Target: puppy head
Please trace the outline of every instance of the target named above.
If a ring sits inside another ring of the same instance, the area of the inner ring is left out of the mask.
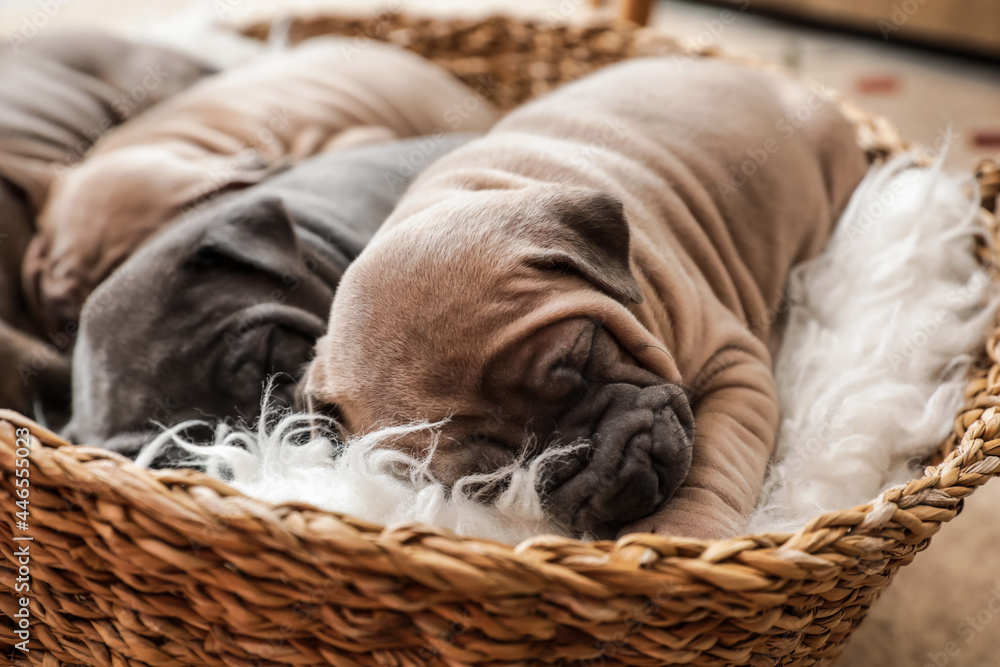
[[[74,361],[73,419],[66,433],[80,443],[120,447],[146,439],[132,437],[154,428],[153,423],[171,425],[192,419],[242,419],[250,424],[259,414],[262,389],[270,376],[280,373],[272,400],[289,405],[293,402],[294,384],[304,373],[317,338],[322,334],[333,290],[318,274],[308,274],[301,268],[306,260],[293,224],[293,216],[280,198],[261,196],[223,203],[157,237],[126,263],[94,293],[85,306]],[[303,276],[292,290],[284,279],[290,275]]]
[[[96,155],[70,171],[57,181],[39,221],[40,232],[27,252],[23,270],[24,288],[35,317],[59,331],[69,322],[77,320],[84,301],[104,279],[157,231],[190,210],[193,204],[228,187],[238,187],[260,181],[269,171],[257,165],[247,166],[235,157],[229,161],[219,156],[206,156],[199,151],[156,147],[134,147]]]
[[[692,412],[672,360],[650,353],[655,343],[630,310],[643,296],[630,267],[629,230],[620,201],[599,192],[550,186],[532,186],[521,190],[458,192],[377,238],[345,274],[333,306],[327,335],[321,339],[305,385],[309,408],[330,411],[350,433],[412,420],[447,421],[437,434],[431,468],[445,483],[537,455],[552,445],[585,441],[589,445],[552,466],[542,489],[552,515],[579,532],[610,536],[628,522],[651,513],[672,495],[684,478],[691,460]],[[397,445],[420,454],[432,446],[428,436],[413,436]]]

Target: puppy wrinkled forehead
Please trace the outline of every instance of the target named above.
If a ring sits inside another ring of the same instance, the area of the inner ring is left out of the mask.
[[[531,214],[532,202],[517,193],[497,191],[465,192],[435,204],[407,219],[405,225],[396,225],[373,243],[375,250],[392,245],[405,247],[410,257],[447,264],[473,258],[484,261],[501,254],[496,251],[512,243],[511,227]]]
[[[347,271],[338,291],[338,301],[351,301],[351,307],[363,312],[391,308],[416,319],[446,316],[449,321],[455,319],[455,308],[472,308],[516,297],[510,290],[517,285],[518,253],[510,253],[511,240],[502,233],[505,214],[487,201],[443,202],[408,219],[406,224],[391,229],[375,239]]]
[[[504,219],[488,197],[472,196],[435,205],[407,219],[406,225],[384,231],[348,269],[338,288],[331,314],[328,334],[319,345],[312,386],[361,399],[361,394],[376,396],[381,407],[390,412],[409,410],[413,405],[426,404],[438,397],[452,409],[458,396],[477,395],[483,369],[504,330],[530,309],[533,294],[545,286],[531,282],[527,267],[518,267],[517,259],[499,245],[503,234],[491,231]]]

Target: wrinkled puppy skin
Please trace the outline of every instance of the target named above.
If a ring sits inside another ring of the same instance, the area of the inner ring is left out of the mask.
[[[9,39],[0,49],[0,140],[0,356],[5,375],[0,381],[0,407],[11,407],[56,427],[65,421],[70,389],[67,335],[62,328],[51,329],[45,320],[30,312],[21,281],[22,264],[32,262],[29,243],[35,231],[34,219],[45,202],[53,180],[61,172],[81,159],[95,141],[125,120],[185,88],[212,70],[207,66],[172,49],[133,42],[100,31],[78,30],[41,35],[30,40]],[[36,415],[34,405],[41,405],[43,412]]]
[[[214,70],[205,64],[169,48],[127,40],[96,30],[49,31],[22,44],[12,40],[0,47],[0,78],[5,84],[0,90],[0,175],[23,192],[33,217],[43,207],[53,181],[60,172],[80,161],[94,143],[124,121],[156,105],[188,87]]]
[[[78,317],[84,301],[105,278],[159,231],[206,204],[213,197],[260,183],[294,163],[321,153],[373,143],[456,131],[481,132],[490,128],[498,116],[490,104],[442,68],[397,46],[373,42],[358,50],[350,39],[318,38],[214,75],[127,123],[98,141],[80,166],[58,178],[38,222],[40,232],[24,269],[30,304],[56,328]],[[463,116],[453,111],[470,99],[473,103]]]
[[[775,73],[709,59],[692,61],[680,70],[672,59],[642,59],[610,67],[510,113],[491,132],[439,161],[415,183],[390,219],[340,281],[329,324],[308,374],[306,391],[313,406],[333,409],[350,433],[415,419],[450,420],[440,430],[432,468],[445,482],[582,438],[588,445],[552,467],[544,493],[550,512],[577,532],[607,537],[640,530],[713,539],[739,533],[756,501],[776,433],[778,407],[768,344],[773,344],[771,327],[790,265],[817,254],[867,166],[848,123],[819,93]],[[435,442],[432,436],[413,436],[398,440],[396,446],[422,454]],[[755,156],[753,176],[739,178],[742,163]]]
[[[472,138],[461,134],[421,138],[322,155],[311,159],[258,186],[223,197],[192,218],[164,231],[121,267],[94,294],[84,309],[74,360],[73,419],[62,435],[75,442],[106,447],[133,456],[159,429],[189,420],[239,420],[252,423],[259,414],[262,391],[271,374],[279,374],[272,399],[279,405],[292,405],[297,384],[312,356],[316,339],[323,333],[333,296],[343,272],[390,213],[412,178],[429,163]],[[196,440],[206,435],[200,432],[186,434]]]
[[[166,46],[129,40],[101,30],[84,29],[47,32],[18,46],[13,54],[23,61],[37,62],[42,59],[58,63],[74,71],[105,83],[114,91],[114,97],[106,101],[114,115],[114,122],[120,122],[135,116],[184,90],[206,75],[217,73],[217,68],[200,59]],[[89,130],[91,138],[96,130],[104,129],[97,125],[83,129]]]

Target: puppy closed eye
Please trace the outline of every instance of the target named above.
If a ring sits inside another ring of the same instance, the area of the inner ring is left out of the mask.
[[[567,402],[580,398],[585,389],[585,383],[581,371],[570,358],[566,357],[559,360],[555,365],[550,368],[546,382],[539,389],[539,397],[552,402]]]
[[[307,413],[313,416],[311,420],[313,435],[323,434],[328,435],[332,434],[336,439],[345,440],[349,434],[347,430],[343,409],[338,404],[319,401],[307,396],[304,400],[300,392],[296,398],[296,404]]]
[[[554,403],[566,403],[578,401],[586,391],[586,381],[584,377],[584,370],[589,359],[597,325],[591,323],[581,329],[569,346],[556,346],[554,358],[549,356],[549,361],[543,362],[544,374],[537,388],[539,397]]]
[[[312,414],[323,416],[339,424],[343,423],[344,418],[344,414],[342,409],[339,405],[332,403],[314,402],[310,400],[308,404],[308,411]]]

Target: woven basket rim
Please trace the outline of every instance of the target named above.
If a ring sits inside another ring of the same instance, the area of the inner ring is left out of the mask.
[[[898,509],[929,508],[926,519],[933,522],[942,508],[955,506],[967,493],[954,497],[947,488],[938,490],[941,481],[973,468],[972,490],[984,475],[992,476],[975,451],[988,422],[1000,421],[996,408],[991,408],[966,428],[961,441],[938,465],[927,467],[923,476],[887,490],[869,502],[848,509],[825,512],[808,521],[796,531],[779,531],[715,540],[645,534],[627,535],[615,541],[584,542],[568,537],[541,534],[513,546],[482,538],[462,536],[444,528],[419,523],[385,527],[301,502],[274,503],[247,496],[222,481],[194,469],[146,470],[120,454],[91,446],[75,445],[13,410],[0,409],[0,423],[29,429],[36,442],[44,446],[32,448],[32,463],[42,468],[55,467],[62,471],[68,486],[93,487],[110,466],[142,482],[140,488],[159,497],[158,502],[175,503],[189,511],[200,506],[191,501],[192,489],[207,488],[225,503],[237,502],[243,509],[252,508],[258,519],[284,524],[295,516],[306,530],[286,529],[298,539],[318,544],[337,542],[336,524],[343,524],[375,547],[393,552],[394,571],[408,560],[419,566],[419,551],[405,549],[414,536],[430,536],[493,556],[516,561],[528,570],[542,568],[546,576],[538,580],[536,592],[553,590],[552,567],[557,564],[575,571],[594,574],[596,570],[634,570],[645,562],[664,558],[697,559],[716,565],[742,565],[741,554],[748,550],[766,551],[768,559],[795,566],[790,570],[782,568],[782,577],[808,576],[808,572],[833,566],[823,555],[838,557],[885,550],[885,539],[871,536],[888,521],[898,518]],[[903,142],[885,141],[885,120],[870,116],[840,98],[853,122],[879,128],[882,132],[873,132],[867,150],[879,157],[904,150]],[[730,590],[767,589],[767,578],[734,571],[731,578],[711,576],[705,582]],[[0,437],[0,459],[4,464],[13,460],[13,437]],[[525,588],[521,576],[505,580],[503,593]],[[211,522],[212,508],[204,505],[191,519]],[[432,579],[422,582],[434,588],[451,589],[454,583]],[[113,495],[122,495],[122,486],[108,483],[104,490]],[[319,533],[307,527],[323,526]],[[335,523],[325,522],[322,518],[335,518]]]

